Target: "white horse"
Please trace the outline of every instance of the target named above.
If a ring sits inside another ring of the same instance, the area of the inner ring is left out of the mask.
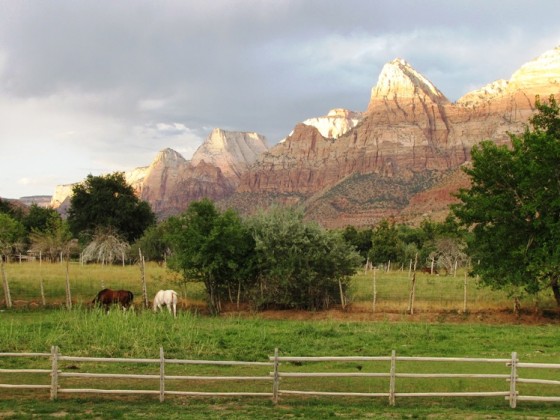
[[[174,290],[159,290],[155,296],[153,302],[153,311],[156,312],[158,308],[161,310],[163,305],[167,306],[169,313],[173,310],[173,315],[176,319],[177,294]]]

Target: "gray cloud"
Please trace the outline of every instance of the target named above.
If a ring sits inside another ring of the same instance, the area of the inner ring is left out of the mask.
[[[174,147],[188,158],[213,127],[264,133],[272,144],[287,134],[299,120],[321,115],[336,107],[364,110],[383,64],[398,56],[406,59],[453,100],[473,89],[500,78],[507,78],[524,63],[560,43],[560,29],[557,24],[560,6],[556,0],[520,1],[428,1],[403,0],[399,1],[263,0],[162,1],[130,0],[111,2],[62,0],[55,2],[0,0],[0,176],[0,196],[16,197],[24,195],[52,193],[55,184],[81,180],[88,174],[145,165],[164,147]]]

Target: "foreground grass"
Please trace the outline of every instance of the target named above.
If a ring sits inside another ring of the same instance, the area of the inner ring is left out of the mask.
[[[64,354],[109,357],[159,358],[159,346],[164,346],[166,358],[259,361],[266,361],[277,347],[284,356],[387,356],[394,348],[399,356],[439,356],[508,358],[515,350],[522,361],[559,363],[560,359],[560,332],[557,325],[543,325],[539,326],[385,322],[351,322],[331,319],[310,321],[272,320],[255,316],[205,317],[183,310],[176,321],[166,314],[153,314],[147,311],[128,313],[113,311],[106,315],[100,311],[76,308],[70,311],[60,309],[3,311],[0,315],[0,352],[48,352],[51,345],[58,345]],[[385,399],[323,397],[319,398],[283,397],[276,407],[269,399],[247,398],[197,398],[167,397],[163,405],[154,397],[61,396],[58,401],[49,401],[47,391],[4,390],[0,394],[0,417],[13,418],[45,417],[53,415],[70,418],[127,418],[150,417],[185,418],[316,418],[321,417],[368,418],[555,418],[558,412],[558,404],[522,403],[513,411],[502,398],[416,399],[398,399],[396,407],[390,407]],[[310,385],[331,390],[347,385],[344,380],[321,379]],[[328,371],[356,371],[356,364],[346,363],[322,367]],[[441,385],[409,383],[412,391],[435,389]],[[455,390],[469,389],[465,379],[444,385]],[[17,365],[37,366],[39,362],[33,359],[19,359]],[[78,371],[93,371],[102,367],[77,366]],[[0,363],[14,368],[16,361],[0,359]],[[121,372],[129,367],[119,365],[111,368]],[[549,377],[558,379],[558,372],[549,372]],[[236,374],[233,367],[227,374]],[[292,368],[306,369],[307,365]],[[423,367],[411,366],[421,371]]]

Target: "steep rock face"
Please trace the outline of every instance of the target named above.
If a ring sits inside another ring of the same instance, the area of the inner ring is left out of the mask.
[[[64,184],[62,185],[57,185],[54,193],[51,198],[51,204],[50,202],[51,207],[55,208],[59,208],[68,200],[72,193],[72,189],[77,184]]]
[[[335,140],[326,138],[317,130],[308,126],[298,125],[286,141],[271,149],[242,179],[239,191],[245,192],[257,189],[281,192],[297,192],[312,194],[334,184],[353,173],[374,173],[388,177],[400,176],[411,179],[415,170],[445,169],[463,162],[468,156],[461,150],[458,157],[448,150],[450,128],[444,107],[450,102],[433,85],[402,60],[395,60],[384,67],[377,84],[372,91],[371,101],[359,124],[353,129]]]
[[[336,139],[352,129],[362,120],[362,113],[338,108],[337,109],[330,110],[326,116],[322,117],[311,118],[303,121],[303,124],[314,127],[318,130],[323,137]]]
[[[214,200],[218,200],[232,193],[235,187],[222,173],[220,168],[202,161],[198,165],[194,165],[189,161],[185,160],[181,155],[171,149],[166,149],[159,153],[149,167],[141,186],[140,197],[151,204],[153,210],[159,218],[163,218],[180,213],[185,210],[190,202],[207,197]]]
[[[125,173],[125,179],[132,186],[139,197],[151,204],[153,210],[160,219],[184,211],[192,201],[207,197],[217,201],[233,193],[239,181],[239,174],[246,170],[247,166],[255,161],[260,154],[266,150],[266,139],[261,135],[254,133],[245,133],[231,132],[215,129],[196,151],[191,161],[187,161],[184,157],[174,150],[169,148],[160,151],[149,166],[136,168]],[[74,184],[57,186],[50,204],[64,215],[67,211]]]
[[[266,143],[266,138],[258,133],[250,132],[233,132],[220,129],[214,129],[203,144],[200,146],[194,154],[191,161],[193,165],[197,165],[202,161],[219,168],[226,177],[239,178],[240,174],[246,170],[248,165],[256,161],[258,157],[268,149]]]
[[[398,58],[384,65],[376,85],[372,89],[370,102],[368,110],[376,106],[379,101],[383,102],[387,100],[397,102],[411,100],[419,100],[423,102],[429,102],[445,104],[449,102],[443,93],[438,90],[430,81],[418,72],[403,59]]]
[[[372,224],[383,215],[397,216],[405,207],[410,215],[417,213],[413,207],[422,207],[422,198],[414,199],[415,195],[427,191],[423,197],[436,197],[438,202],[454,188],[441,179],[469,160],[471,147],[486,138],[504,144],[509,142],[508,132],[520,133],[534,110],[535,95],[546,97],[551,94],[560,95],[560,49],[556,48],[524,66],[507,81],[498,81],[469,94],[453,104],[428,80],[403,60],[397,59],[385,65],[372,92],[370,102],[359,123],[352,129],[336,139],[326,138],[316,128],[299,124],[284,142],[274,147],[243,175],[237,194],[273,193],[282,197],[291,196],[296,203],[307,207],[308,214],[329,226],[340,226],[341,220],[349,224]],[[366,192],[357,194],[348,186],[352,183],[362,185]],[[394,189],[401,189],[401,199],[391,196]]]
[[[185,160],[181,155],[170,149],[160,152],[148,169],[138,189],[141,198],[149,202],[157,215],[161,218],[180,213],[186,209],[190,202],[206,197],[216,201],[233,194],[238,183],[240,174],[246,171],[248,165],[252,163],[267,149],[265,136],[255,133],[232,132],[219,129],[214,129],[205,141],[197,150],[190,161]]]

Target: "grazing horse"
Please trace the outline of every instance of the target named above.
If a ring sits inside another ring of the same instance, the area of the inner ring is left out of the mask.
[[[132,305],[133,297],[133,293],[127,290],[120,290],[102,289],[96,296],[93,300],[91,304],[98,305],[102,305],[108,313],[110,306],[114,304],[122,306],[125,310]]]
[[[170,314],[173,310],[173,315],[176,319],[177,294],[174,290],[159,290],[154,298],[153,305],[153,310],[155,313],[159,307],[161,311],[164,304],[166,306]]]

